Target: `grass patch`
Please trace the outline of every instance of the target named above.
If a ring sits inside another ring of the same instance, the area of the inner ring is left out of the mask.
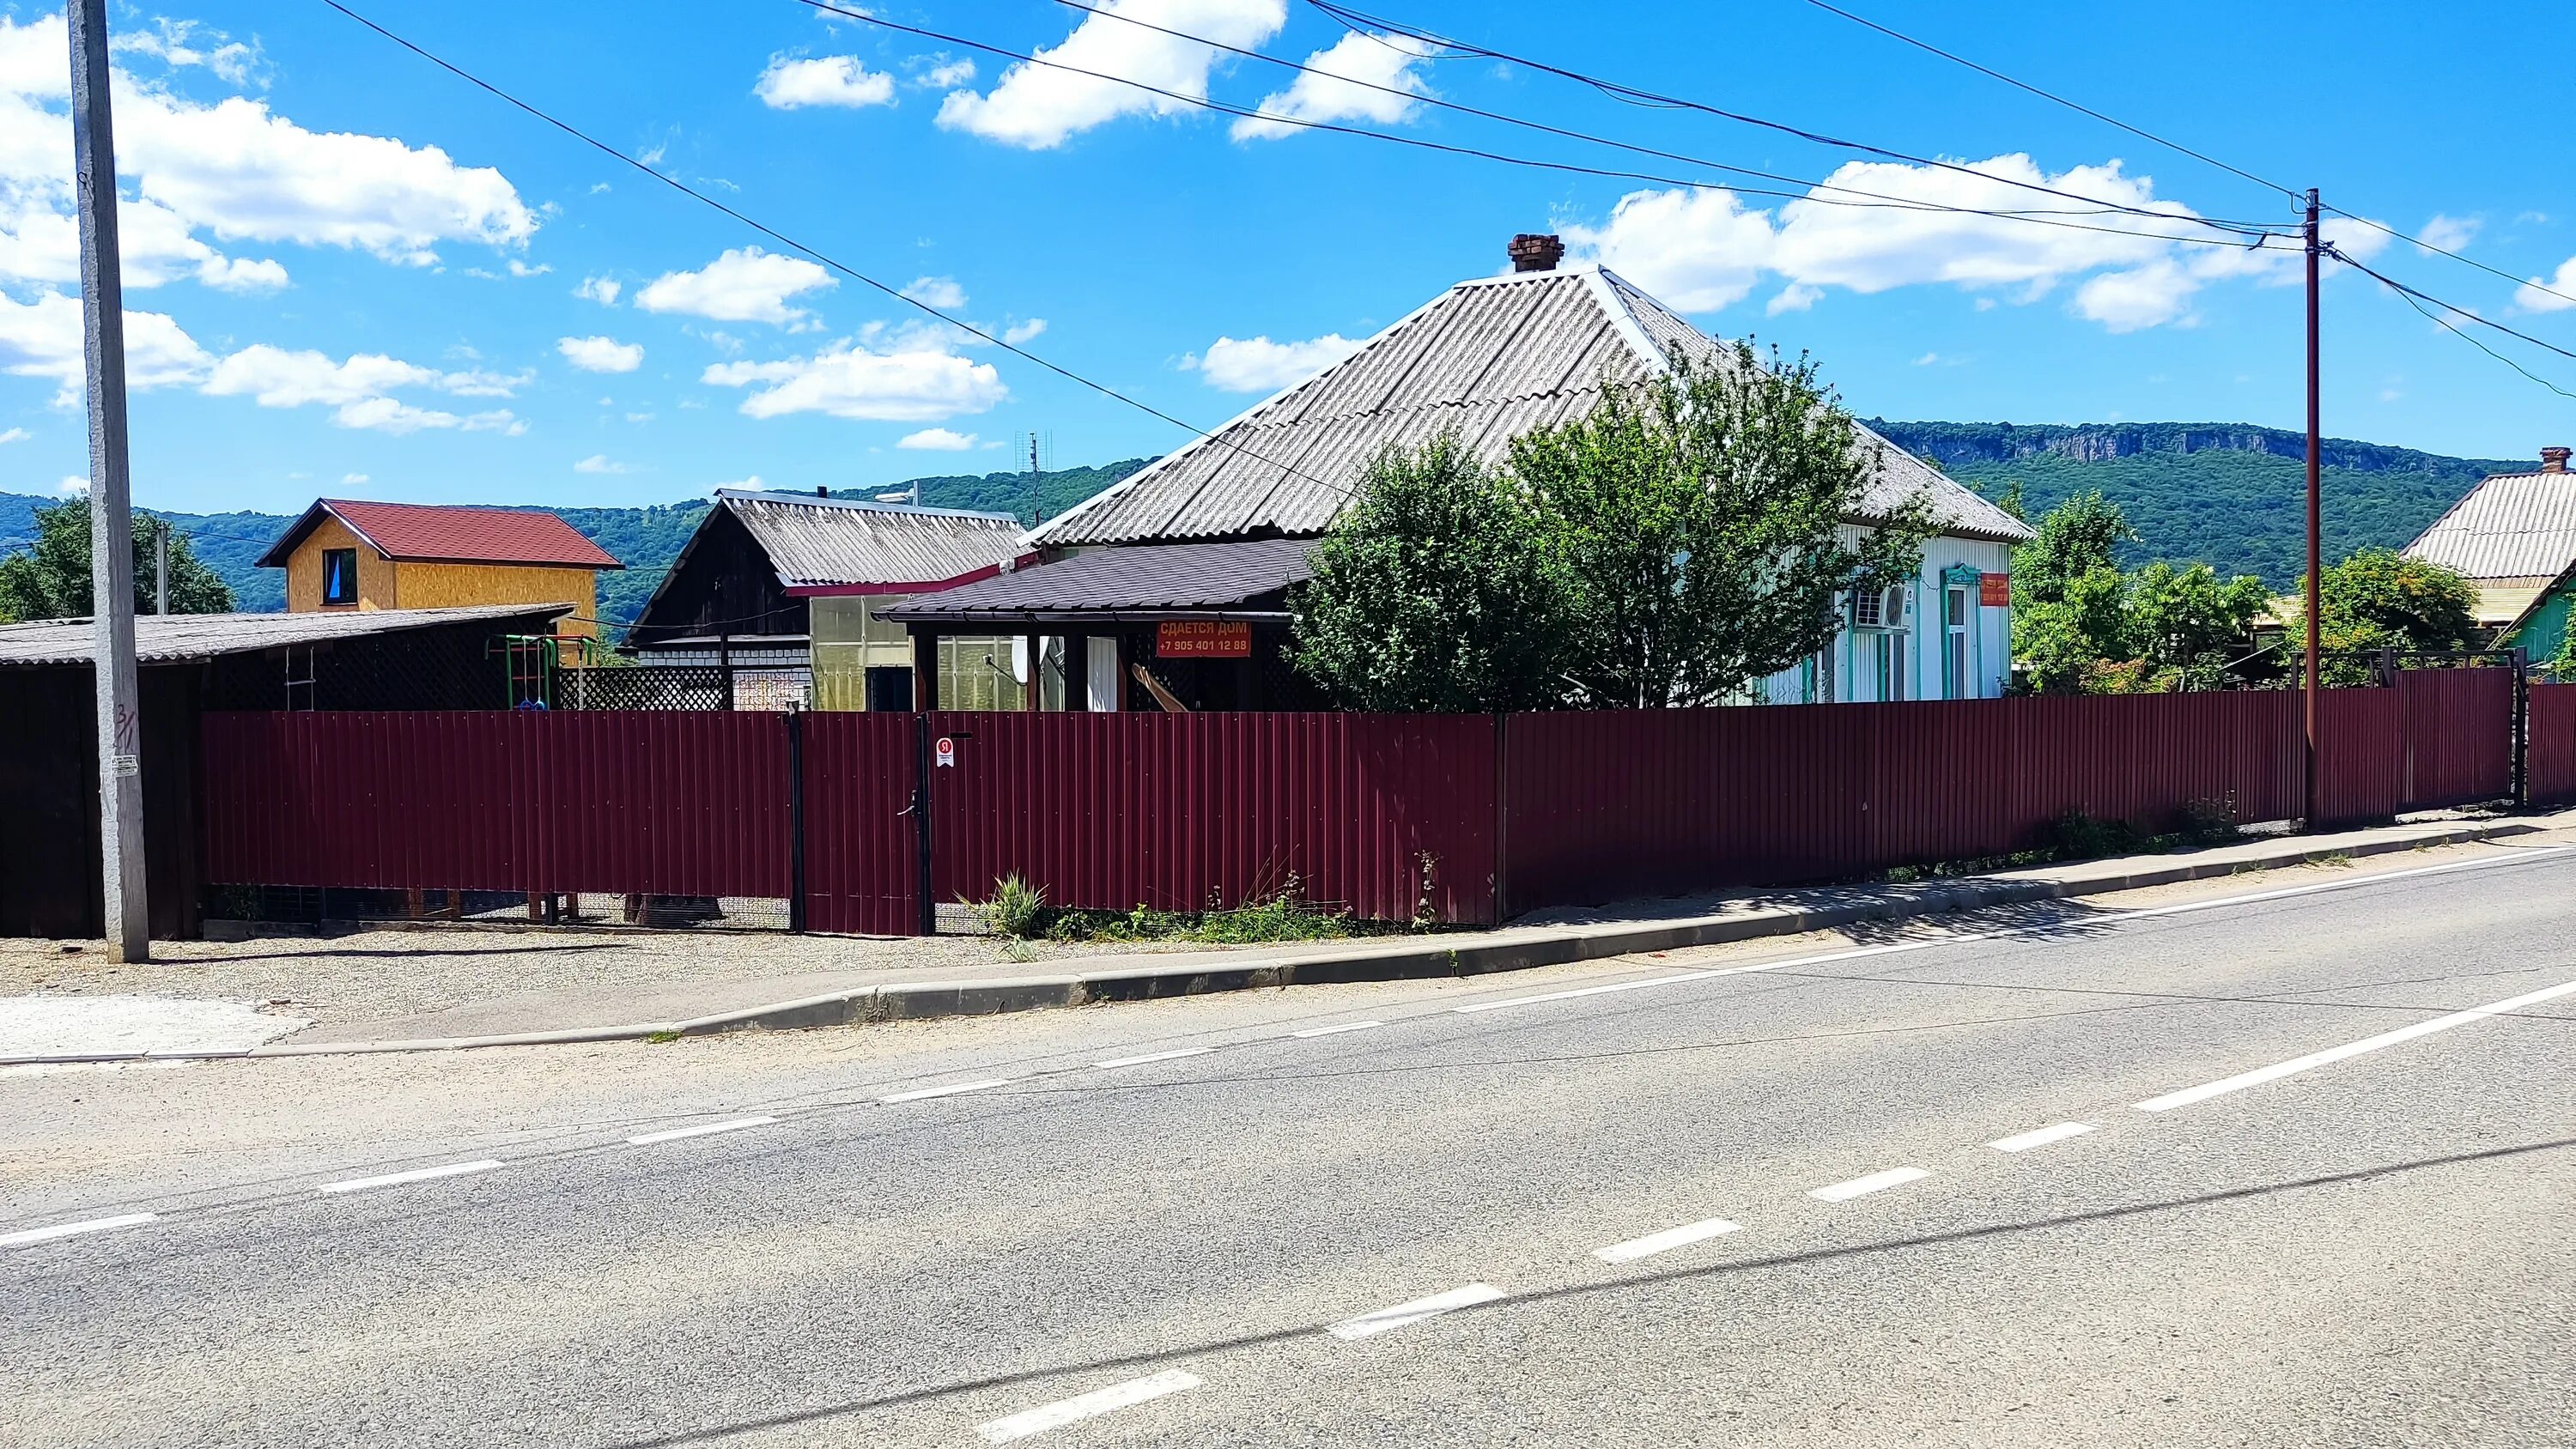
[[[2038,848],[2007,854],[1891,868],[1879,877],[1888,884],[1902,884],[2121,855],[2151,855],[2243,839],[2232,799],[2190,801],[2176,814],[2169,829],[2153,833],[2132,822],[2095,817],[2081,811],[2069,811],[2050,824],[2048,843]]]
[[[1413,923],[1400,923],[1363,919],[1344,909],[1306,900],[1294,874],[1279,889],[1231,907],[1214,901],[1201,911],[1166,911],[1139,906],[1127,911],[1068,909],[1048,905],[1043,891],[1015,873],[996,882],[992,895],[981,901],[961,900],[995,936],[1005,937],[1004,958],[1018,963],[1038,959],[1034,941],[1138,943],[1175,942],[1239,945],[1370,937],[1440,929],[1425,906]],[[1429,900],[1429,862],[1425,861],[1425,901]]]
[[[643,1039],[649,1044],[666,1044],[678,1042],[682,1039],[682,1033],[677,1030],[665,1030],[648,1033]]]

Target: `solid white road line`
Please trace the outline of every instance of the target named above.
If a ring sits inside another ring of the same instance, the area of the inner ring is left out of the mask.
[[[2027,927],[1934,936],[1725,968],[1693,971],[1459,1006],[1453,1012],[1469,1014],[1732,976],[1809,967],[1865,958],[2049,934],[2049,927]],[[2525,863],[2530,856],[2576,850],[2576,846],[2520,846],[2518,856],[2477,859],[2356,876],[2352,878],[2111,913],[2092,918],[2095,925],[2169,916],[2277,900],[2412,877]]]
[[[438,1179],[496,1169],[504,1165],[500,1160],[480,1160],[456,1163],[322,1185],[317,1190],[323,1193],[337,1194]]]
[[[1741,1230],[1739,1224],[1723,1219],[1708,1219],[1595,1250],[1592,1255],[1606,1263],[1617,1264],[1633,1261]]]
[[[1201,1386],[1202,1380],[1184,1371],[1167,1371],[985,1423],[977,1431],[988,1442],[997,1444],[1014,1441],[1069,1424]]]
[[[1987,1144],[1996,1151],[2015,1153],[2049,1145],[2097,1130],[2090,1124],[2068,1121],[2006,1137]]]
[[[1328,1326],[1327,1333],[1345,1340],[1356,1340],[1407,1326],[1456,1310],[1498,1300],[1508,1296],[1502,1289],[1484,1283],[1474,1283],[1448,1292],[1388,1307]]]
[[[156,1220],[157,1214],[145,1212],[64,1224],[0,1235],[0,1247],[12,1247],[137,1225]]]
[[[984,1090],[1008,1084],[1015,1079],[991,1079],[986,1080],[920,1089],[888,1095],[879,1099],[882,1104],[900,1103]]]
[[[2493,1003],[2421,1021],[2391,1031],[2136,1103],[2135,1110],[2161,1112],[2194,1104],[2435,1033],[2501,1015],[2564,996],[2576,993],[2576,980]]]
[[[1807,1195],[1828,1202],[1842,1202],[1929,1177],[1928,1170],[1912,1167],[1900,1167],[1885,1170],[1841,1183],[1810,1190]]]
[[[1383,1021],[1367,1020],[1298,1030],[1288,1034],[1294,1038],[1312,1038],[1352,1031],[1376,1028],[1384,1025]]]
[[[773,1124],[779,1120],[773,1116],[757,1116],[737,1120],[672,1129],[627,1137],[626,1141],[633,1145],[643,1145],[717,1134],[756,1126]]]
[[[1097,1061],[1092,1065],[1098,1069],[1113,1069],[1197,1056],[1211,1052],[1215,1048],[1208,1046],[1196,1046],[1134,1056]]]

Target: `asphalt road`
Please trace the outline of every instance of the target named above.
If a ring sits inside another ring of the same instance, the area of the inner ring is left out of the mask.
[[[1803,958],[1683,953],[1530,977],[1263,994],[910,1031],[675,1045],[554,1120],[502,1095],[372,1087],[360,1063],[246,1064],[0,1083],[9,1117],[149,1091],[171,1134],[207,1148],[14,1176],[0,1218],[0,1442],[32,1444],[1500,1444],[2565,1445],[2576,1442],[2576,853],[2523,849],[2428,871],[2255,886],[2142,914],[2048,908],[1985,921],[1986,936],[1901,939]],[[257,1148],[224,1148],[228,1100],[280,1087]],[[816,1044],[861,1038],[893,1046],[837,1056]],[[24,1234],[156,1215],[30,1243]]]

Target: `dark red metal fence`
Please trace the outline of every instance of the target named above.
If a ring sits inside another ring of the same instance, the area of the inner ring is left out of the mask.
[[[203,728],[204,879],[224,884],[784,897],[788,892],[790,844],[786,730],[781,716],[745,713],[336,712],[208,713]]]
[[[2528,716],[2529,744],[2526,764],[2532,805],[2559,805],[2576,803],[2576,684],[2534,684],[2529,687]]]
[[[2293,818],[2305,809],[2300,696],[2270,692],[1486,716],[1303,714],[852,714],[516,712],[207,714],[203,741],[205,881],[220,884],[790,898],[811,930],[893,934],[922,930],[928,902],[982,897],[1016,871],[1062,907],[1187,910],[1257,900],[1288,887],[1371,918],[1481,923],[1540,906],[1862,875],[1895,866],[2001,855],[2038,846],[2070,811],[2161,831],[2199,801],[2227,807],[2241,822]],[[2319,822],[2344,823],[2512,792],[2514,676],[2502,668],[2402,675],[2397,687],[2329,691],[2322,699]],[[2529,767],[2536,799],[2576,798],[2576,685],[2532,690]],[[927,776],[933,847],[926,890],[914,793]],[[955,741],[953,767],[925,766],[922,747],[936,735]]]
[[[954,714],[933,715],[932,730],[955,741],[955,766],[933,769],[936,899],[984,898],[1001,876],[1015,872],[1045,889],[1050,904],[1080,908],[1193,910],[1269,897],[1294,879],[1304,897],[1382,919],[1409,919],[1423,899],[1425,856],[1431,873],[1428,905],[1445,921],[1493,921],[1495,736],[1490,717],[1327,714]]]

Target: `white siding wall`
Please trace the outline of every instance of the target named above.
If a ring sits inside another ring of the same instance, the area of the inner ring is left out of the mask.
[[[1911,586],[1910,624],[1888,647],[1901,651],[1906,699],[1944,698],[1943,639],[1944,573],[1958,567],[1996,575],[2010,572],[2010,545],[1949,537],[1935,537],[1925,542],[1922,565]],[[1971,686],[1960,697],[2000,698],[2009,677],[2009,607],[1986,608],[1979,603],[1980,592],[1973,583],[1969,589],[1968,666]],[[1878,631],[1845,629],[1831,647],[1832,699],[1837,702],[1865,702],[1880,699],[1875,652],[1880,647]],[[1757,687],[1758,695],[1776,703],[1794,703],[1821,697],[1822,663],[1785,670]]]

